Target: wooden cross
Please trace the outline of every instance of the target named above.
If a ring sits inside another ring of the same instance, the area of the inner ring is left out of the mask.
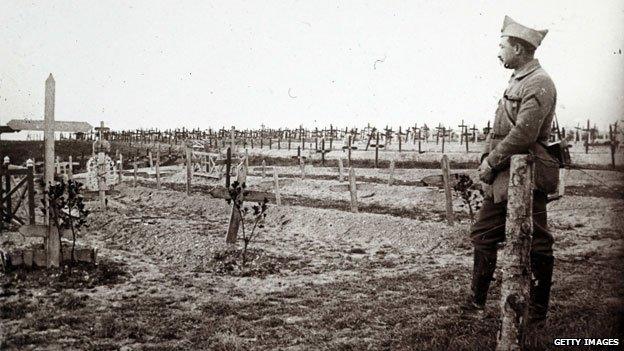
[[[373,127],[370,132],[366,147],[365,146],[365,151],[367,151],[370,145],[370,143],[372,139],[376,132],[376,129]]]
[[[436,130],[436,146],[439,142],[440,134],[441,130],[444,133],[443,129],[445,129],[440,123],[439,126],[435,128]]]
[[[468,127],[466,126],[464,126],[460,135],[460,139],[462,136],[465,140],[466,152],[467,154],[469,151],[469,146],[468,137],[474,134],[472,134],[468,132]]]
[[[586,132],[587,138],[586,137],[585,149],[585,153],[588,154],[588,150],[590,141],[590,131],[591,133],[592,129],[590,129],[590,121],[588,118],[587,123],[587,128],[582,130],[582,131]]]
[[[422,128],[422,129],[424,133],[424,137],[426,142],[427,141],[428,143],[429,136],[429,132],[430,128],[425,124],[424,125]]]
[[[477,134],[475,133],[479,130],[478,129],[473,123],[473,127],[470,129],[472,132],[473,143],[476,143],[477,139]]]
[[[54,153],[54,133],[59,131],[72,132],[88,132],[93,128],[86,122],[55,121],[54,117],[55,101],[55,81],[51,73],[45,82],[45,95],[44,120],[11,120],[6,125],[15,130],[23,130],[44,131],[44,148],[45,160],[44,183],[45,189],[48,190],[49,185],[54,182],[54,164],[55,160]],[[48,267],[59,267],[61,258],[60,255],[60,242],[58,230],[50,225],[49,216],[49,207],[48,198],[45,196],[45,222],[44,224],[47,228],[46,238],[47,264]]]
[[[464,124],[464,120],[462,118],[462,123],[457,127],[460,127],[460,146],[463,142],[464,138],[464,136],[467,136],[467,130],[468,126]],[[464,129],[466,129],[466,132],[464,132]],[[467,139],[466,140],[467,142]]]
[[[579,135],[579,131],[583,130],[582,129],[580,126],[580,123],[577,123],[577,126],[573,128],[576,130],[575,135],[575,143],[579,141],[580,139]]]
[[[613,168],[615,168],[615,156],[616,150],[619,145],[619,142],[616,137],[617,133],[617,123],[616,121],[614,125],[609,124],[609,143],[611,154],[612,169]]]
[[[489,134],[492,128],[490,126],[490,122],[488,119],[487,127],[483,128],[483,131],[486,136]]]

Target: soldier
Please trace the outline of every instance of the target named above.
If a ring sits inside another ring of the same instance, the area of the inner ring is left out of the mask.
[[[558,177],[558,162],[548,154],[543,144],[548,141],[556,103],[556,90],[553,82],[534,57],[534,53],[546,34],[548,30],[536,30],[523,26],[506,16],[504,20],[498,57],[506,69],[514,69],[508,86],[499,102],[492,131],[488,136],[479,171],[479,178],[486,184],[483,205],[471,230],[470,236],[474,246],[474,264],[471,288],[472,293],[463,307],[467,314],[483,314],[488,291],[496,266],[498,244],[505,240],[505,224],[510,161],[511,156],[518,154],[533,154],[535,163],[533,214],[534,229],[530,256],[532,273],[534,278],[531,287],[530,310],[530,320],[534,322],[545,320],[548,307],[553,267],[553,238],[547,228],[546,202],[547,194],[557,189]]]

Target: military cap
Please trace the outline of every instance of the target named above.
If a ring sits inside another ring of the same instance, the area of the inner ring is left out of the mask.
[[[516,22],[511,18],[509,16],[505,16],[503,24],[501,37],[514,37],[522,39],[533,45],[536,49],[540,45],[543,39],[548,32],[548,30],[536,30],[525,26]]]

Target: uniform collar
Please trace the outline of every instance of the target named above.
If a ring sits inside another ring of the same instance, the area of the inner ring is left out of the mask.
[[[541,67],[538,60],[537,59],[533,59],[520,68],[515,70],[511,77],[513,79],[520,80],[529,74]]]

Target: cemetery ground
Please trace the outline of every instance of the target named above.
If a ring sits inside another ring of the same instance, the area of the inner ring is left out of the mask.
[[[109,195],[108,208],[90,213],[90,224],[79,240],[99,248],[97,267],[75,266],[72,272],[37,270],[8,272],[0,277],[0,322],[4,349],[149,350],[235,349],[332,350],[459,350],[494,349],[498,326],[500,279],[493,283],[484,319],[463,318],[459,306],[468,290],[472,266],[472,248],[467,236],[471,220],[458,195],[453,198],[457,218],[454,227],[446,224],[444,194],[437,185],[422,182],[427,176],[440,174],[439,169],[396,168],[393,185],[388,185],[389,171],[357,163],[359,213],[349,213],[348,181],[338,182],[337,167],[319,167],[316,159],[313,166],[308,163],[303,180],[298,166],[278,166],[282,205],[269,204],[265,225],[250,246],[250,262],[242,268],[239,255],[243,244],[227,245],[224,237],[231,211],[227,201],[209,195],[222,181],[194,177],[191,195],[185,195],[185,170],[175,165],[163,178],[162,190],[157,190],[154,178],[143,179],[133,188],[131,175]],[[532,331],[534,349],[553,349],[553,338],[623,338],[624,306],[624,220],[623,173],[609,170],[570,170],[565,197],[548,205],[550,227],[555,237],[555,268],[550,317],[544,328]],[[247,181],[251,189],[272,192],[272,169],[267,167],[264,180],[259,162],[253,162]],[[451,173],[466,173],[475,178],[475,170],[454,168]],[[3,241],[20,240],[16,234],[3,234]],[[96,197],[86,203],[96,207]]]

